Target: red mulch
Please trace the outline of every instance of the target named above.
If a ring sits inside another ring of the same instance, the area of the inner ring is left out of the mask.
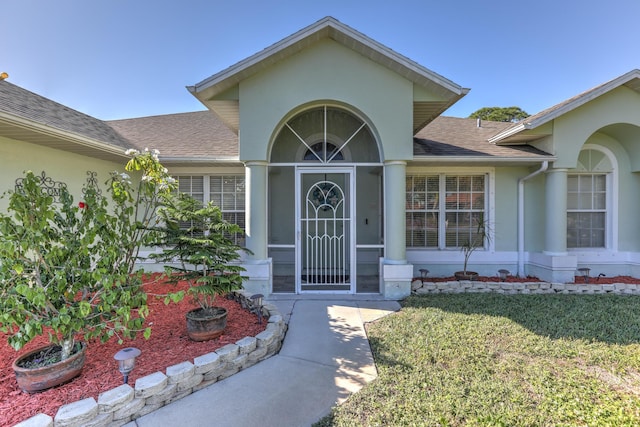
[[[0,426],[13,425],[39,413],[54,416],[60,406],[90,397],[97,400],[100,393],[114,388],[123,384],[123,378],[117,368],[117,362],[112,358],[118,350],[128,347],[137,347],[143,352],[136,361],[136,367],[130,375],[128,383],[133,386],[138,378],[157,372],[164,372],[167,367],[186,361],[192,361],[195,357],[203,355],[248,336],[255,336],[266,329],[266,321],[259,325],[257,316],[240,307],[237,302],[218,297],[215,304],[224,307],[229,311],[227,328],[222,336],[214,340],[203,342],[195,342],[188,339],[184,314],[195,306],[186,298],[181,303],[165,305],[161,299],[149,297],[150,314],[146,320],[153,330],[149,340],[145,340],[141,335],[134,340],[128,340],[119,346],[115,337],[103,345],[98,341],[89,342],[85,365],[81,375],[67,384],[36,394],[28,394],[19,389],[11,366],[14,359],[20,355],[46,344],[46,337],[40,337],[30,343],[18,352],[9,346],[5,334],[0,333]],[[153,282],[154,274],[144,286],[148,294],[163,294],[170,291],[186,288],[186,284],[182,283],[176,286]]]

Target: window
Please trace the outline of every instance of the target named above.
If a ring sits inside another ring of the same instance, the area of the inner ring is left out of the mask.
[[[608,178],[613,170],[613,165],[607,154],[597,149],[583,149],[579,155],[576,169],[570,171],[567,177],[567,248],[605,248],[607,235],[607,218],[609,202],[608,193]]]
[[[606,174],[580,174],[568,176],[567,225],[567,248],[605,247],[606,199]]]
[[[221,209],[223,216],[225,220],[238,225],[244,230],[245,228],[245,179],[244,175],[212,175],[210,176],[178,176],[174,177],[178,180],[178,191],[189,194],[197,200],[206,203],[210,201]],[[232,238],[238,245],[244,245],[244,235],[237,235]]]
[[[307,150],[304,156],[303,160],[308,161],[316,161],[325,159],[340,160],[344,160],[344,156],[342,152],[339,152],[337,147],[333,144],[326,142],[319,142],[312,145],[311,149]]]
[[[483,222],[485,217],[486,184],[487,180],[485,175],[467,175],[455,176],[443,174],[422,176],[407,176],[406,187],[406,238],[408,247],[421,247],[447,249],[460,247],[473,238],[478,231],[478,224]]]

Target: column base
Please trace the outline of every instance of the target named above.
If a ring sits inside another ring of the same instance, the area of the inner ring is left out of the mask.
[[[529,262],[527,268],[527,274],[538,277],[542,280],[554,283],[573,283],[575,279],[576,270],[578,266],[577,263],[577,258],[575,255],[563,254],[531,253],[529,256]]]
[[[394,300],[399,300],[408,297],[411,293],[411,281],[413,277],[413,265],[405,262],[402,264],[398,264],[397,261],[386,261],[382,258],[380,259],[381,285],[381,291],[385,299]]]
[[[241,264],[246,270],[242,275],[249,278],[243,282],[243,286],[246,291],[252,294],[263,294],[265,297],[271,294],[272,288],[272,260],[271,258],[264,260],[253,260],[249,262],[245,262]]]

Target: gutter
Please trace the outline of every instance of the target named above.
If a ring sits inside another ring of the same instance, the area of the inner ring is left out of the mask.
[[[54,138],[58,138],[66,142],[74,143],[80,146],[92,148],[113,155],[126,159],[125,151],[133,146],[124,147],[117,145],[108,143],[90,138],[72,131],[61,129],[50,125],[46,123],[41,123],[19,116],[5,114],[0,112],[0,120],[14,126],[16,126],[28,131],[35,132],[41,135],[46,135]],[[24,141],[41,145],[47,145],[24,139]]]
[[[518,267],[517,276],[521,278],[524,273],[524,182],[546,171],[548,167],[549,162],[545,160],[541,164],[539,169],[524,177],[518,180],[518,190],[517,213],[518,216],[517,221],[517,232],[518,254]]]
[[[520,157],[497,157],[492,155],[478,156],[429,156],[419,155],[414,157],[410,162],[423,165],[427,163],[440,165],[445,164],[453,164],[460,165],[473,164],[494,165],[498,164],[502,165],[531,164],[537,164],[542,161],[543,158],[545,162],[557,160],[555,156]]]

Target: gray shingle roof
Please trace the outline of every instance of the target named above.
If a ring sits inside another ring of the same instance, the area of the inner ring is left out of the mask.
[[[169,157],[174,158],[181,157],[192,158],[203,157],[208,159],[219,158],[238,158],[238,138],[219,118],[209,111],[198,111],[200,112],[183,113],[121,120],[109,121],[107,123],[125,137],[138,149],[156,149],[160,151],[160,157]]]
[[[111,127],[102,121],[22,88],[3,79],[0,83],[0,111],[6,113],[60,130],[73,133],[77,135],[126,149],[131,147],[128,141]]]
[[[110,121],[105,122],[77,111],[5,81],[0,81],[0,112],[103,143],[122,148],[159,149],[161,158],[210,161],[215,160],[238,160],[238,137],[211,111],[202,111]],[[414,155],[418,158],[442,156],[452,158],[484,157],[488,160],[504,158],[526,158],[549,157],[549,155],[528,145],[497,145],[487,142],[488,138],[510,127],[511,123],[485,121],[478,127],[475,119],[466,119],[447,117],[439,117],[414,136]]]
[[[479,128],[476,119],[445,117],[441,116],[437,118],[414,136],[414,156],[480,157],[509,158],[526,158],[545,157],[550,155],[529,145],[496,145],[488,142],[488,138],[513,125],[508,122],[502,122],[482,121]]]

